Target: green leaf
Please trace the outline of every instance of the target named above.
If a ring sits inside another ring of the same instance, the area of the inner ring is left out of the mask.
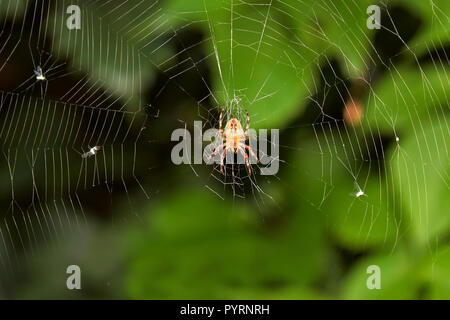
[[[376,165],[369,163],[361,157],[357,145],[364,145],[364,138],[361,132],[357,133],[358,141],[354,135],[350,141],[346,135],[340,134],[336,127],[332,126],[330,130],[326,126],[316,126],[317,139],[308,139],[306,135],[299,134],[295,141],[301,141],[298,145],[299,151],[289,162],[293,167],[288,175],[289,194],[306,210],[311,211],[312,206],[318,210],[317,214],[327,215],[327,225],[332,235],[340,245],[352,250],[360,251],[366,249],[374,249],[394,246],[399,228],[394,209],[389,205],[391,196],[386,179],[378,177],[374,171],[369,173],[369,169],[376,170]],[[364,193],[357,197],[359,190]]]
[[[95,225],[91,219],[88,223],[76,224],[75,219],[83,220],[81,212],[77,212],[78,217],[71,217],[74,221],[65,221],[58,236],[49,234],[45,243],[33,243],[39,250],[39,254],[31,254],[31,249],[26,258],[22,257],[20,270],[26,274],[26,280],[17,283],[12,292],[8,292],[8,296],[14,299],[65,299],[125,299],[123,284],[123,270],[127,249],[118,234],[121,235],[125,234],[122,227],[115,226],[114,228]],[[69,275],[66,271],[69,265],[78,265],[81,270],[81,290],[68,290],[66,284]],[[51,214],[57,217],[54,207],[50,205]]]
[[[183,26],[186,18],[197,19],[191,27],[201,28],[205,36],[204,46],[209,67],[213,74],[212,100],[220,110],[225,105],[229,112],[236,115],[242,115],[244,110],[248,109],[250,113],[257,116],[252,126],[256,128],[269,128],[281,126],[302,112],[304,104],[299,103],[308,95],[312,80],[314,52],[297,40],[294,32],[285,26],[290,24],[289,12],[281,11],[277,2],[263,4],[249,3],[243,4],[236,1],[197,1],[171,1],[166,9],[170,12],[182,12],[171,19]]]
[[[70,30],[66,27],[66,20],[69,16],[66,12],[66,8],[56,5],[56,13],[49,16],[49,25],[63,26],[59,28],[49,28],[52,33],[52,50],[60,59],[68,61],[72,71],[77,71],[84,75],[82,83],[88,83],[93,92],[98,85],[107,90],[115,99],[122,98],[121,103],[125,104],[128,110],[134,111],[141,107],[140,100],[144,86],[153,80],[155,75],[154,71],[160,62],[173,54],[171,45],[161,45],[167,40],[165,34],[170,28],[160,8],[144,2],[136,6],[135,2],[124,2],[113,6],[102,3],[88,4],[83,2],[78,4],[81,9],[81,30]]]
[[[323,207],[324,211],[329,212],[333,210],[334,214],[330,216],[330,226],[333,234],[339,242],[347,248],[354,250],[362,250],[370,248],[379,248],[388,247],[393,248],[396,244],[395,242],[399,227],[396,223],[396,218],[392,208],[388,207],[388,200],[389,196],[386,190],[385,181],[372,177],[368,179],[366,186],[361,186],[364,190],[360,189],[355,186],[351,195],[347,192],[351,185],[351,180],[347,179],[347,184],[340,183],[348,187],[347,189],[341,188],[336,188],[327,200]],[[358,191],[364,192],[364,195],[356,197]]]
[[[448,12],[450,12],[450,2],[446,0],[423,1],[419,0],[394,0],[393,3],[402,5],[412,10],[413,13],[421,18],[423,23],[417,34],[410,42],[409,46],[414,54],[418,56],[429,53],[428,52],[444,46],[448,43],[450,34]]]
[[[152,211],[150,225],[136,235],[130,245],[133,249],[132,262],[128,274],[128,293],[135,298],[167,299],[182,298],[257,298],[270,297],[275,298],[304,296],[304,286],[313,282],[320,274],[323,256],[320,228],[314,215],[285,217],[288,221],[272,231],[253,227],[243,224],[252,213],[240,205],[233,206],[211,195],[198,192],[185,192],[168,199]],[[260,216],[254,216],[255,221],[261,223]],[[295,288],[300,291],[294,295]]]
[[[292,19],[292,23],[296,25],[297,29],[298,38],[301,39],[303,45],[308,46],[310,51],[314,53],[314,58],[317,64],[321,59],[326,63],[326,56],[331,56],[336,57],[344,68],[344,72],[350,77],[358,77],[362,76],[367,72],[368,66],[368,58],[371,47],[370,41],[373,36],[374,31],[367,28],[366,23],[368,16],[366,12],[368,6],[373,3],[367,0],[350,2],[345,0],[331,1],[303,1],[300,3],[295,0],[282,1],[284,5],[283,9],[289,12]]]
[[[448,149],[448,132],[446,128],[448,117],[432,119],[434,121],[422,122],[408,136],[400,137],[398,144],[391,149],[390,164],[390,174],[394,180],[396,192],[399,203],[403,205],[404,217],[411,221],[411,231],[416,241],[421,245],[425,245],[429,242],[433,242],[450,228],[450,216],[445,208],[450,206],[449,190],[450,180],[450,159]]]
[[[391,255],[384,255],[372,256],[365,259],[352,268],[343,286],[341,299],[361,299],[365,300],[382,299],[417,299],[421,279],[417,277],[418,273],[415,263],[409,260],[405,253],[401,251]],[[369,289],[367,285],[367,280],[374,272],[367,273],[367,268],[372,265],[380,267],[380,289]]]
[[[319,20],[326,40],[324,49],[326,50],[325,54],[332,56],[336,56],[340,61],[344,71],[350,78],[363,77],[369,68],[369,54],[372,50],[370,42],[374,34],[374,30],[367,29],[366,23],[368,16],[366,12],[368,6],[373,3],[367,0],[359,1],[350,1],[341,0],[337,1],[324,1],[322,6],[319,5],[316,11]]]
[[[432,64],[413,68],[408,65],[394,68],[379,82],[374,85],[373,89],[369,93],[364,105],[366,115],[363,121],[363,126],[374,128],[379,128],[383,133],[394,134],[394,131],[399,132],[411,132],[418,127],[423,120],[429,118],[431,114],[435,113],[442,114],[444,108],[448,102],[448,74],[450,70],[448,66],[437,67]]]
[[[429,261],[428,269],[427,267],[426,272],[428,279],[427,294],[426,299],[442,299],[446,300],[450,299],[450,249],[448,245],[439,250]]]
[[[26,1],[22,0],[19,0],[15,1],[1,1],[0,4],[0,17],[4,17],[12,19],[15,17],[17,19],[22,17],[26,7]]]

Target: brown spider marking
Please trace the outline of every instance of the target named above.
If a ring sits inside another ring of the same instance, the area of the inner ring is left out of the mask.
[[[245,144],[245,141],[248,140],[248,133],[250,122],[250,118],[246,110],[247,118],[247,123],[245,133],[239,120],[235,118],[231,118],[227,123],[224,131],[222,128],[222,121],[223,117],[224,109],[222,109],[219,119],[219,130],[222,136],[223,143],[216,147],[214,151],[210,156],[210,158],[214,157],[219,150],[224,149],[221,155],[220,170],[223,175],[225,175],[223,168],[223,164],[225,156],[228,152],[232,151],[236,154],[239,152],[244,156],[248,170],[250,176],[251,174],[251,166],[250,166],[247,153],[245,151],[246,148],[252,156],[258,161],[258,159],[256,155],[251,148],[251,147]]]

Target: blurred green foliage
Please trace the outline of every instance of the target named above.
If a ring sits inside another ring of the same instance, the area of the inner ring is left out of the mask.
[[[326,254],[319,215],[291,215],[286,217],[277,228],[266,229],[250,211],[243,205],[233,207],[211,195],[198,192],[187,191],[182,194],[171,196],[155,210],[142,234],[134,235],[134,258],[131,262],[132,267],[128,281],[128,288],[133,298],[200,299],[204,298],[219,299],[258,298],[262,299],[275,298],[310,298],[318,295],[309,289],[323,271]],[[146,277],[150,273],[157,277]]]
[[[331,152],[319,150],[319,146],[326,148],[330,139],[340,140],[340,132],[333,127],[330,131],[320,130],[317,137],[302,126],[287,127],[306,112],[319,74],[318,67],[335,58],[346,80],[355,81],[364,77],[373,54],[374,33],[365,27],[367,1],[322,1],[320,6],[314,5],[315,1],[283,1],[282,26],[271,18],[264,24],[251,22],[260,21],[269,7],[239,6],[237,2],[168,0],[163,5],[171,25],[178,27],[190,20],[210,41],[205,43],[204,51],[211,54],[212,92],[217,93],[218,107],[229,103],[234,96],[255,97],[232,106],[231,112],[239,113],[246,107],[261,120],[251,125],[256,128],[284,128],[291,139],[289,145],[294,151],[287,154],[279,179],[261,184],[275,199],[262,202],[227,197],[224,201],[205,188],[202,181],[174,169],[172,175],[158,182],[170,182],[163,195],[158,194],[149,201],[141,202],[135,190],[127,194],[139,209],[141,222],[125,218],[130,212],[125,196],[113,210],[120,219],[112,224],[89,226],[63,241],[58,241],[58,249],[41,247],[43,254],[31,261],[27,276],[14,288],[14,297],[115,298],[119,297],[155,299],[381,299],[450,298],[449,196],[448,109],[448,63],[437,59],[417,64],[416,59],[438,44],[448,44],[449,28],[445,12],[449,12],[449,1],[390,1],[389,5],[399,5],[421,19],[421,27],[401,53],[399,60],[389,60],[389,71],[384,70],[361,98],[365,113],[361,128],[354,128],[356,139],[347,142],[355,146],[364,141],[366,135],[381,134],[395,138],[380,158],[368,163],[353,158],[351,172],[366,178],[364,191],[367,196],[357,198],[349,193],[358,191],[357,180],[338,160],[349,156],[337,142]],[[153,84],[157,81],[155,65],[175,54],[175,49],[169,47],[156,57],[150,54],[161,42],[156,42],[142,52],[149,60],[136,57],[126,68],[107,59],[93,59],[94,55],[83,54],[82,39],[74,43],[64,28],[58,36],[62,56],[73,53],[72,67],[87,73],[91,82],[100,81],[106,88],[130,99],[126,107],[136,111],[138,82]],[[92,28],[94,38],[109,39],[125,58],[132,48],[142,46],[138,31],[113,23],[133,5],[129,3],[107,17],[109,29]],[[65,290],[65,266],[77,263],[83,268],[83,290],[81,294]],[[382,273],[382,290],[368,290],[366,267],[373,264],[380,266]],[[232,42],[230,38],[231,5],[235,17],[244,16],[249,19],[233,20],[233,30],[254,30],[254,33],[235,32]],[[310,21],[317,21],[323,29],[324,38],[315,38],[309,30],[319,28]],[[141,25],[150,33],[156,27],[143,15]],[[194,118],[198,111],[194,106],[190,112]],[[291,34],[282,27],[292,25]],[[256,44],[257,58],[250,44]],[[108,45],[99,49],[106,55]],[[246,88],[234,93],[233,88]],[[0,12],[5,11],[0,2]]]

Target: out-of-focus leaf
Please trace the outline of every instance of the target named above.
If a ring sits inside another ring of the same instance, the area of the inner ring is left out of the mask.
[[[290,22],[290,13],[279,8],[281,4],[272,4],[240,3],[236,1],[230,1],[224,5],[223,1],[206,1],[198,0],[189,2],[183,1],[170,1],[166,9],[170,12],[181,12],[173,17],[174,23],[183,26],[187,17],[198,19],[190,26],[199,28],[207,35],[203,46],[206,50],[207,62],[214,75],[212,93],[218,104],[219,109],[227,105],[229,113],[243,115],[246,108],[257,117],[252,126],[256,128],[268,128],[282,126],[302,111],[300,101],[304,100],[312,83],[313,69],[316,65],[312,62],[317,56],[295,36],[295,32],[287,27]]]
[[[66,12],[66,8],[56,4],[55,14],[50,16],[49,25],[63,26],[59,28],[49,28],[52,33],[53,44],[52,48],[60,59],[69,61],[72,71],[79,71],[88,74],[82,79],[88,83],[94,93],[97,86],[109,89],[113,97],[122,99],[128,110],[135,111],[139,106],[140,96],[144,87],[154,78],[155,70],[160,62],[173,54],[171,44],[163,45],[169,36],[164,34],[170,29],[164,16],[157,2],[151,3],[144,1],[138,4],[131,1],[119,1],[112,3],[106,3],[100,2],[94,3],[78,0],[70,4],[81,7],[81,30],[71,30],[66,27],[66,20],[69,16]]]
[[[12,292],[8,292],[8,298],[17,299],[103,299],[107,298],[114,299],[125,299],[123,287],[123,272],[122,268],[127,250],[119,235],[124,235],[123,226],[107,227],[96,226],[91,218],[87,223],[81,212],[70,212],[67,221],[64,216],[57,234],[49,230],[39,242],[32,243],[30,247],[23,255],[19,256],[18,270],[24,274]],[[67,268],[72,265],[80,266],[81,276],[81,290],[68,290],[66,283],[68,278],[71,274],[67,274]],[[58,201],[59,209],[50,205],[49,216],[53,216],[54,223],[59,224],[58,215],[64,215],[64,209]],[[1,274],[0,280],[7,283],[9,274]],[[39,236],[39,228],[36,220],[34,227]],[[39,247],[39,251],[32,249]],[[61,210],[60,214],[55,210]]]
[[[352,78],[363,76],[368,70],[369,54],[372,50],[370,42],[374,32],[366,27],[366,23],[368,16],[366,12],[368,6],[373,3],[367,0],[359,1],[347,1],[343,0],[333,1],[309,1],[309,4],[303,1],[291,0],[288,3],[301,34],[306,36],[305,45],[309,46],[311,50],[315,51],[318,60],[324,60],[326,55],[336,57],[340,62],[346,75]]]
[[[346,68],[346,73],[351,77],[362,76],[367,70],[367,57],[370,50],[370,31],[366,26],[368,1],[349,2],[341,1],[302,1],[290,0],[281,2],[247,3],[197,0],[188,2],[184,1],[169,1],[168,12],[182,12],[178,16],[174,14],[174,23],[185,24],[186,19],[194,19],[193,26],[199,26],[208,36],[205,42],[210,64],[214,73],[214,93],[218,95],[219,105],[230,105],[234,97],[238,96],[239,108],[229,110],[234,113],[246,108],[259,117],[253,127],[280,127],[302,111],[300,107],[307,105],[302,102],[311,94],[314,73],[321,60],[327,55],[331,53],[338,57]]]
[[[426,273],[429,283],[427,287],[427,294],[426,299],[450,299],[450,248],[447,246],[442,248],[430,259],[429,263],[428,268],[425,269]]]
[[[404,252],[400,251],[395,254],[383,256],[372,256],[363,260],[352,269],[343,286],[341,299],[362,299],[366,300],[379,299],[417,299],[419,294],[418,290],[421,283],[421,278],[417,277],[418,273],[417,262],[410,261]],[[367,273],[367,268],[372,265],[380,267],[380,289],[369,289],[367,285],[367,280],[374,273]]]
[[[388,207],[389,197],[385,185],[385,181],[373,177],[368,180],[366,185],[361,186],[364,190],[354,187],[351,193],[347,192],[351,185],[351,180],[346,184],[349,188],[335,188],[332,193],[324,204],[323,209],[326,212],[333,210],[334,214],[330,218],[330,226],[333,233],[339,242],[347,248],[355,250],[362,250],[370,248],[376,248],[391,247],[395,245],[396,237],[400,230],[400,226],[394,213],[393,209]],[[365,192],[360,196],[355,196],[359,192]]]
[[[393,4],[400,4],[411,10],[415,14],[422,19],[423,23],[417,35],[411,40],[409,45],[414,54],[418,56],[428,53],[428,52],[444,46],[448,41],[450,37],[449,19],[448,14],[450,11],[450,2],[446,0],[423,1],[419,0],[394,0]]]
[[[450,189],[450,164],[448,140],[449,134],[446,125],[449,117],[444,117],[425,122],[421,122],[409,136],[400,139],[397,146],[393,148],[390,158],[390,173],[395,182],[398,201],[405,213],[405,217],[410,219],[412,223],[411,230],[414,239],[421,245],[425,245],[429,241],[434,242],[436,238],[448,230],[450,225],[450,216],[447,209],[450,205],[449,193]]]
[[[22,16],[25,10],[26,6],[26,1],[22,0],[19,0],[15,1],[1,1],[0,4],[0,18],[5,17],[9,18],[13,18],[15,17],[16,19]]]
[[[380,81],[374,85],[373,89],[369,93],[364,106],[366,114],[363,125],[367,125],[373,128],[378,128],[383,132],[389,134],[394,134],[394,130],[397,132],[418,130],[425,119],[429,119],[430,115],[434,113],[442,114],[443,110],[448,107],[448,75],[450,70],[448,66],[435,66],[432,64],[414,68],[406,65],[391,69],[391,72]]]
[[[239,221],[251,213],[238,206],[233,206],[208,194],[186,192],[167,200],[153,210],[150,221],[150,227],[135,237],[131,244],[134,253],[128,279],[128,290],[133,298],[258,298],[267,297],[290,298],[299,297],[304,291],[303,287],[317,278],[321,271],[323,252],[319,226],[313,215],[305,216],[298,215],[286,217],[290,221],[272,231],[258,231],[249,226],[244,226]],[[295,287],[299,289],[298,294],[294,294]]]
[[[306,205],[304,209],[310,211],[313,206],[328,219],[327,226],[340,245],[352,250],[361,250],[372,248],[392,247],[395,243],[399,228],[394,209],[389,205],[391,196],[386,187],[387,179],[377,177],[377,164],[367,161],[367,155],[362,155],[358,149],[358,145],[362,145],[365,152],[365,140],[360,132],[349,140],[347,135],[342,130],[340,135],[336,126],[328,127],[325,123],[324,127],[317,126],[317,139],[310,140],[300,134],[297,138],[299,150],[291,160],[292,168],[287,179],[291,197]],[[358,196],[358,191],[363,193]]]

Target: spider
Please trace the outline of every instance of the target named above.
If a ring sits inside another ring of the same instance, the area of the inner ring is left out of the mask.
[[[222,128],[222,121],[224,109],[222,109],[219,119],[219,129],[222,136],[223,143],[216,147],[214,151],[210,156],[210,158],[214,157],[219,150],[223,149],[221,156],[220,166],[220,170],[223,175],[225,175],[224,171],[223,166],[224,159],[227,152],[234,151],[235,155],[239,152],[244,156],[248,170],[250,176],[251,174],[251,167],[249,163],[248,156],[245,151],[246,148],[252,156],[258,161],[257,157],[251,148],[251,147],[245,144],[245,141],[248,140],[248,133],[250,122],[250,118],[246,110],[247,118],[247,123],[245,133],[239,120],[235,118],[231,118],[227,123],[224,131]]]

